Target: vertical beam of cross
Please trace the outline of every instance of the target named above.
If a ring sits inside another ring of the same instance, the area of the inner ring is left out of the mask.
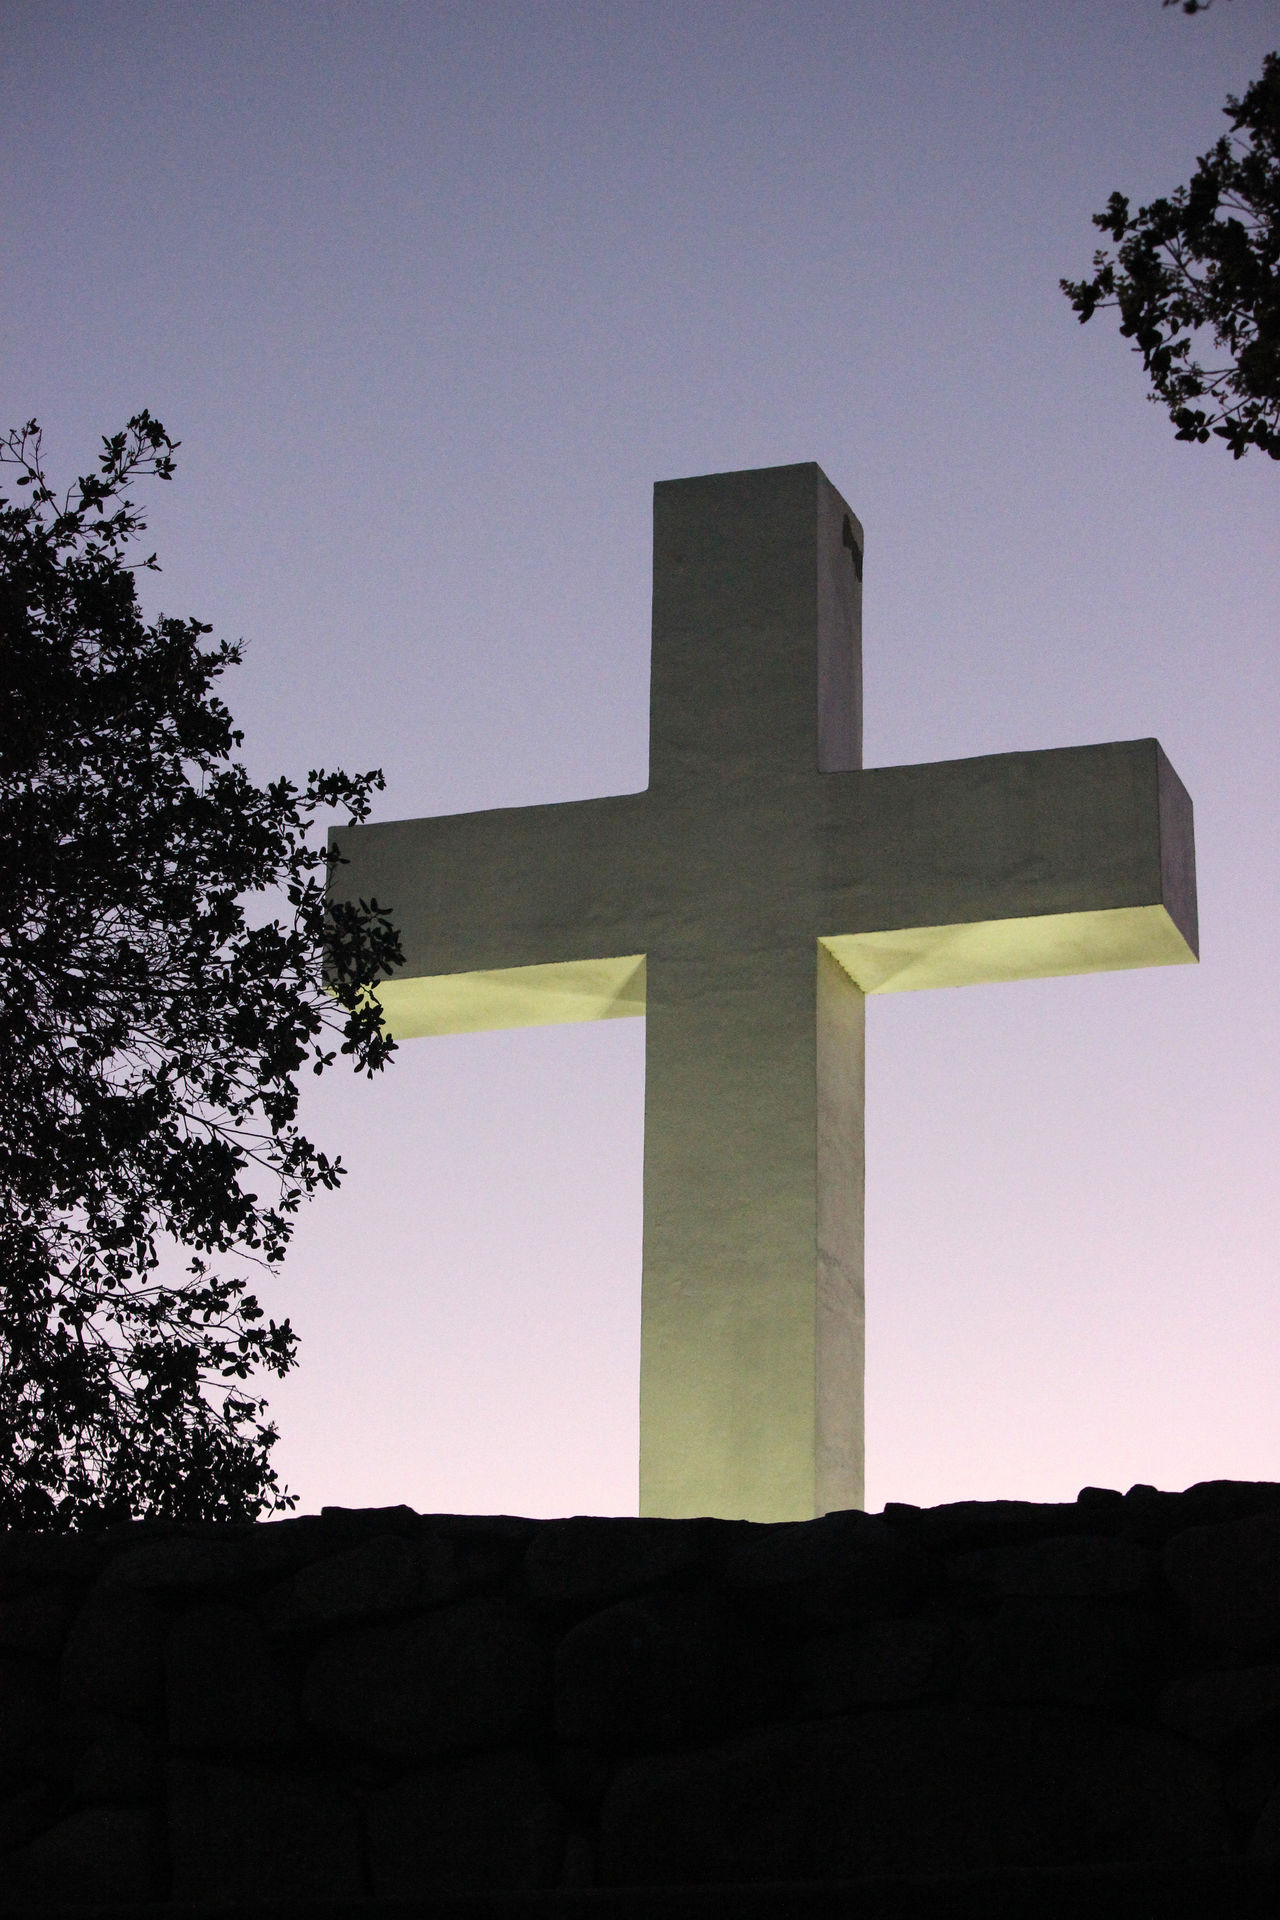
[[[862,1503],[862,992],[819,944],[823,884],[822,783],[861,765],[861,527],[816,467],[799,467],[666,483],[656,487],[649,800],[658,834],[674,855],[654,878],[667,898],[648,942],[640,1502],[647,1513],[807,1514]]]
[[[813,464],[663,483],[656,489],[650,787],[640,795],[359,827],[340,834],[342,894],[387,902],[401,928],[407,963],[379,992],[396,1037],[647,1014],[640,1511],[782,1520],[862,1502],[863,993],[1190,961],[1197,950],[1191,804],[1155,741],[861,771],[861,529],[845,503]]]

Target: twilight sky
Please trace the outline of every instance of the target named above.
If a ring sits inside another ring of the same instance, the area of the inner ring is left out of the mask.
[[[1232,0],[1193,20],[1149,0],[684,0],[438,4],[0,0],[0,381],[6,425],[38,414],[55,475],[87,471],[101,436],[145,404],[184,442],[174,486],[151,493],[152,610],[198,614],[250,648],[226,691],[258,778],[323,764],[386,769],[383,818],[582,797],[646,785],[651,483],[665,477],[816,458],[866,524],[865,667],[868,765],[1158,734],[1196,803],[1203,966],[887,997],[868,1008],[868,1501],[1073,1497],[1080,1485],[1280,1477],[1280,909],[1280,642],[1275,601],[1280,468],[1177,444],[1108,316],[1081,330],[1056,285],[1088,268],[1092,214],[1116,186],[1143,201],[1184,181],[1280,33],[1275,0]],[[267,1303],[303,1331],[303,1366],[275,1395],[282,1471],[308,1511],[328,1502],[535,1513],[635,1511],[644,1027],[626,1022],[409,1043],[373,1085],[330,1077],[308,1096],[311,1128],[351,1169],[341,1193],[314,1202]]]

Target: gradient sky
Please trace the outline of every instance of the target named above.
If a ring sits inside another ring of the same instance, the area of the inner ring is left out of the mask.
[[[645,786],[651,486],[657,478],[816,458],[866,524],[866,760],[886,764],[1157,734],[1196,802],[1203,966],[890,997],[868,1009],[868,1501],[1073,1497],[1080,1485],[1280,1477],[1280,1019],[1280,667],[1276,583],[1280,467],[1177,444],[1109,317],[1080,329],[1056,283],[1088,269],[1094,212],[1117,186],[1142,201],[1185,180],[1280,33],[1275,0],[1232,0],[1193,20],[1149,0],[864,0],[230,4],[1,0],[0,386],[7,425],[38,414],[55,475],[87,470],[101,436],[145,404],[183,441],[176,483],[151,498],[152,610],[198,614],[250,649],[226,691],[258,778],[322,764],[386,769],[383,818],[582,797]],[[275,1393],[282,1470],[302,1501],[544,1514],[635,1511],[644,1026],[630,1021],[410,1043],[372,1086],[332,1076],[308,1095],[311,1130],[350,1167],[342,1192],[313,1203],[267,1302],[303,1332],[302,1368]]]

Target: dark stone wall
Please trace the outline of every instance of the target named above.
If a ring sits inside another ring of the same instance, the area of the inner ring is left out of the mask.
[[[977,1503],[840,1514],[798,1525],[581,1518],[546,1522],[345,1509],[246,1528],[135,1524],[94,1534],[0,1537],[0,1882],[9,1904],[335,1902],[500,1888],[629,1887],[1077,1869],[1129,1863],[1199,1872],[1207,1863],[1280,1858],[1280,1485],[1212,1482],[1179,1494],[1087,1489],[1074,1504]]]

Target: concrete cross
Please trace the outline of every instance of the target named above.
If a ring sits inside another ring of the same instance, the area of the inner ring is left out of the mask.
[[[862,1503],[864,995],[1195,960],[1197,947],[1192,804],[1156,740],[861,770],[861,526],[816,464],[660,482],[655,491],[650,787],[644,793],[363,826],[341,832],[340,892],[388,903],[402,932],[406,965],[379,993],[396,1037],[646,1015],[640,1512],[787,1520]]]

